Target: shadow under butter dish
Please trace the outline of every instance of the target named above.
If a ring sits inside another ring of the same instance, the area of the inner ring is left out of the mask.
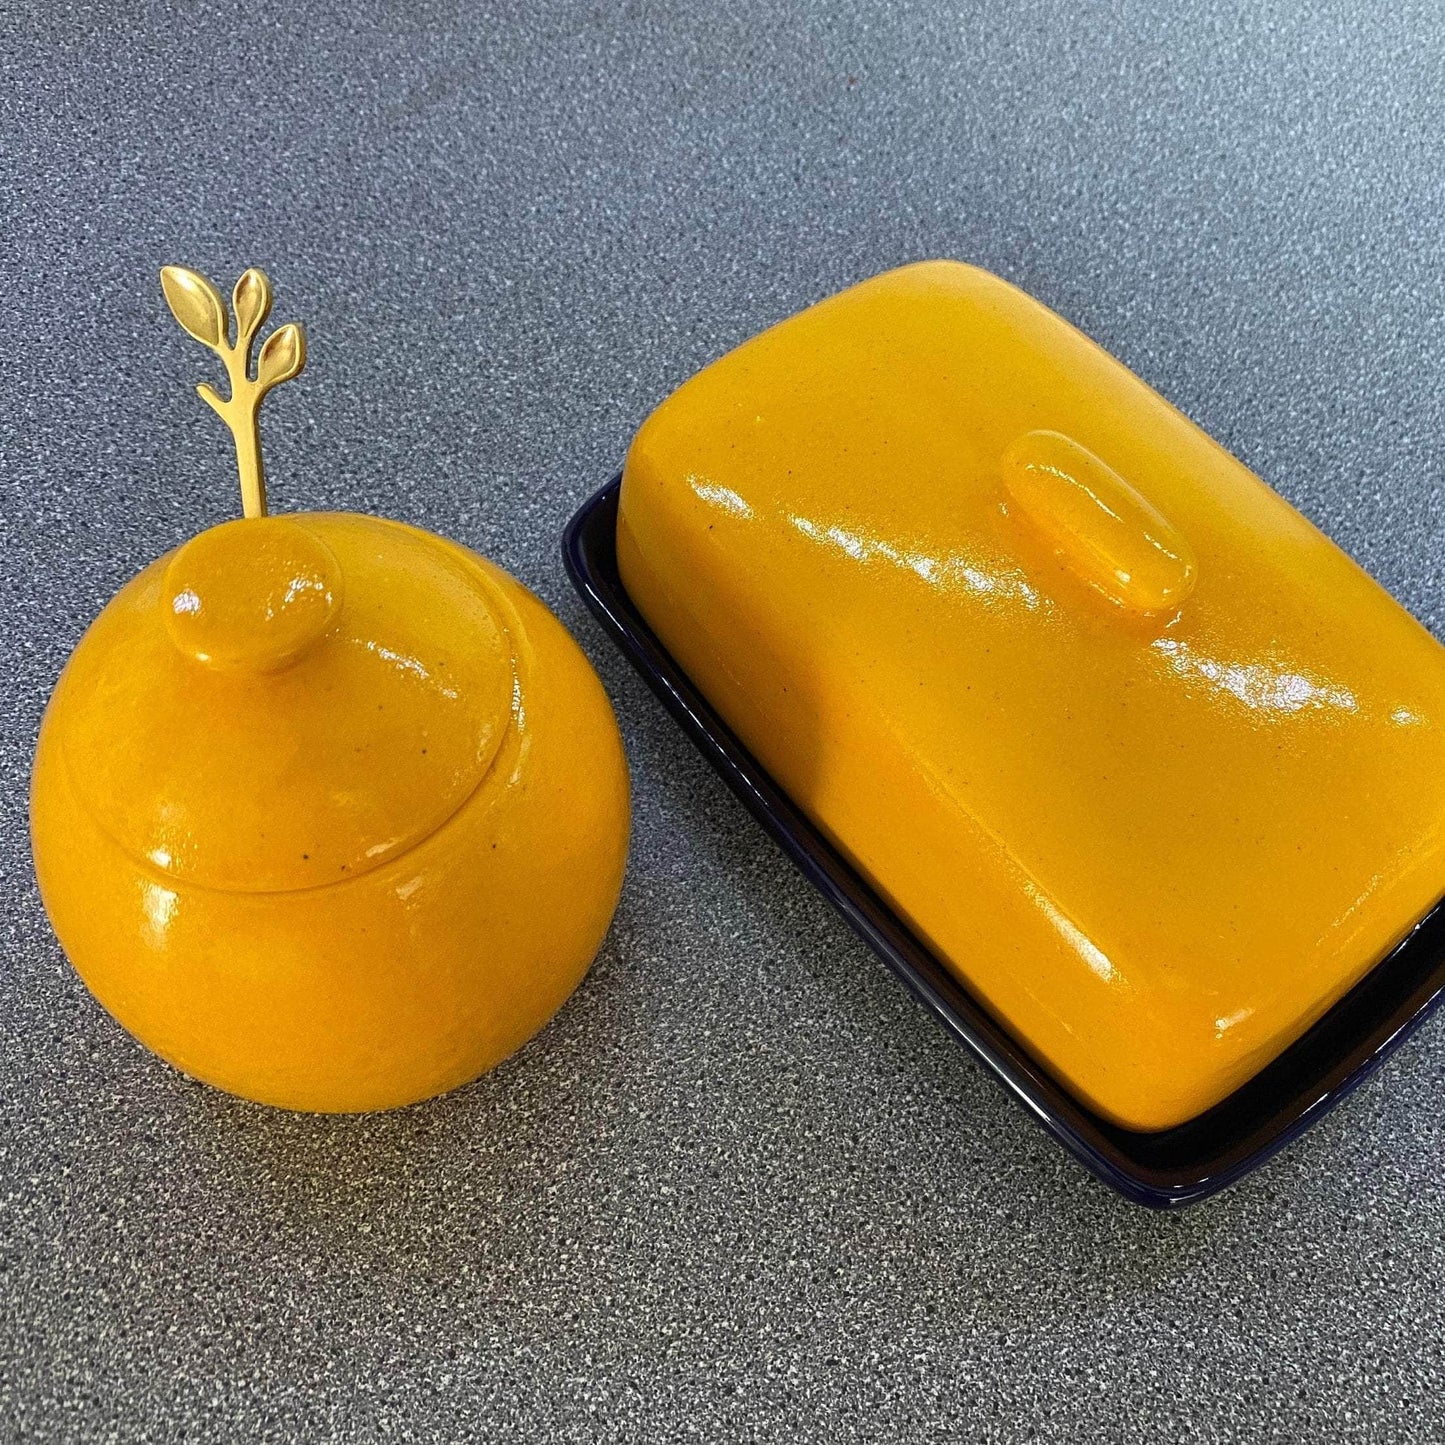
[[[626,854],[628,787],[620,740],[602,686],[563,626],[519,583],[464,548],[398,523],[347,514],[304,514],[224,523],[147,568],[116,597],[75,650],[44,718],[32,786],[32,831],[41,890],[61,943],[96,996],[133,1034],[186,1072],[258,1101],[302,1109],[346,1111],[399,1106],[469,1081],[514,1051],[558,1009],[590,965],[617,901]]]
[[[985,272],[934,262],[867,282],[755,338],[681,387],[638,432],[624,472],[616,546],[626,588],[658,636],[746,746],[920,936],[1073,1091],[1108,1118],[1131,1129],[1168,1129],[1219,1102],[1293,1041],[1402,937],[1445,890],[1441,822],[1445,815],[1445,651],[1331,542],[1142,382],[1042,306]]]

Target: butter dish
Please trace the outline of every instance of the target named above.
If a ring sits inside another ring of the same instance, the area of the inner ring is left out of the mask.
[[[1221,1186],[1319,1114],[1439,995],[1445,856],[1445,649],[1303,517],[1116,361],[1024,293],[975,268],[935,261],[873,278],[750,340],[685,384],[639,430],[620,485],[594,500],[569,530],[568,562],[584,594],[748,799],[882,952],[1100,1174],[1146,1203],[1176,1203]]]

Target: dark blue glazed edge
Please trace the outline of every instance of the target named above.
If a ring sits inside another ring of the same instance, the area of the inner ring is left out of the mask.
[[[1423,1022],[1445,994],[1445,902],[1436,905],[1400,944],[1296,1043],[1232,1095],[1200,1117],[1169,1131],[1147,1134],[1121,1129],[1090,1110],[1047,1073],[915,936],[776,784],[693,686],[634,607],[621,581],[614,547],[620,473],[586,502],[569,523],[563,537],[563,561],[577,592],[718,773],[823,895],[958,1040],[968,1047],[1043,1126],[1099,1178],[1132,1201],[1158,1209],[1182,1206],[1218,1192],[1270,1158],[1352,1091]]]

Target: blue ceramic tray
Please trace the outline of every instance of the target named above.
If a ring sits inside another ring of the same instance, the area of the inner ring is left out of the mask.
[[[1036,1118],[1096,1175],[1131,1200],[1154,1207],[1180,1206],[1220,1191],[1291,1141],[1366,1078],[1426,1017],[1445,993],[1445,902],[1434,907],[1404,941],[1297,1042],[1240,1089],[1206,1113],[1181,1126],[1155,1134],[1127,1131],[1096,1115],[1052,1077],[918,939],[775,783],[696,690],[630,601],[618,571],[614,544],[620,475],[590,499],[570,522],[564,536],[564,563],[581,596],[712,765],[810,880],[906,984]]]

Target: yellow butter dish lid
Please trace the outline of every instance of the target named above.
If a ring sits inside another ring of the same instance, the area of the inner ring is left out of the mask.
[[[1064,1085],[1108,1120],[1138,1131],[1171,1128],[1219,1103],[1292,1043],[1401,939],[1445,890],[1445,650],[1324,535],[1139,379],[1046,308],[994,276],[953,262],[931,262],[886,274],[832,298],[748,342],[683,385],[642,426],[627,457],[619,504],[616,553],[626,591],[680,667],[773,778],[951,970]]]

